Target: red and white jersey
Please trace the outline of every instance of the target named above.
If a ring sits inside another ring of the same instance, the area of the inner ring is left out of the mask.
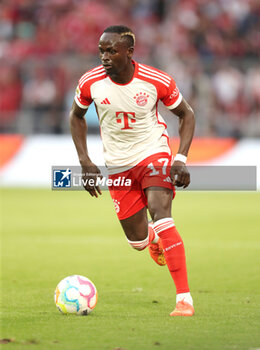
[[[83,75],[79,81],[75,97],[75,101],[79,107],[86,109],[94,101],[99,119],[105,161],[110,173],[117,173],[134,166],[150,155],[161,152],[171,153],[168,141],[168,136],[165,122],[158,112],[158,101],[161,100],[168,109],[174,109],[181,103],[182,97],[172,77],[159,70],[143,64],[133,61],[135,68],[134,74],[132,80],[126,84],[118,84],[112,81],[105,71],[104,66],[99,66],[89,71]]]

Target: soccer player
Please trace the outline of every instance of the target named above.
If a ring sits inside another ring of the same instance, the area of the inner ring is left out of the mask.
[[[149,246],[149,251],[151,256],[157,264],[167,266],[175,284],[176,290],[176,307],[169,315],[174,316],[192,316],[194,312],[193,303],[188,284],[185,252],[182,239],[177,230],[171,214],[171,205],[175,193],[174,186],[186,188],[190,182],[190,176],[185,164],[193,136],[195,122],[193,110],[185,100],[179,91],[174,80],[167,73],[146,65],[137,62],[132,59],[135,41],[135,36],[130,28],[123,26],[109,26],[102,34],[99,41],[99,49],[101,65],[85,73],[78,82],[75,98],[70,114],[70,122],[72,137],[76,148],[83,173],[91,173],[90,177],[94,178],[100,174],[99,168],[92,162],[88,153],[86,140],[87,126],[84,116],[90,104],[94,101],[99,119],[104,155],[110,178],[114,180],[125,177],[131,180],[132,186],[123,186],[119,188],[113,185],[109,187],[110,193],[115,205],[115,209],[129,244],[135,249],[140,251]],[[173,161],[165,122],[158,112],[158,104],[159,100],[179,118],[179,125],[180,143],[178,152]],[[89,183],[84,187],[92,196],[97,197],[102,193],[96,182],[92,187]],[[148,223],[147,214],[147,208],[153,221]]]

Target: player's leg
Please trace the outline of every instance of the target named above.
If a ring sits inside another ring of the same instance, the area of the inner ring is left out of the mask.
[[[144,249],[149,245],[149,252],[154,261],[159,265],[162,266],[166,265],[166,263],[163,252],[163,249],[160,243],[159,238],[155,232],[153,228],[153,223],[148,223],[147,214],[147,208],[145,207],[132,216],[122,220],[120,222],[127,238],[128,243],[135,249],[140,251]]]
[[[148,224],[147,214],[147,210],[145,206],[143,208],[133,215],[127,218],[119,220],[126,236],[128,243],[135,249],[140,251],[147,247],[149,243]]]
[[[134,249],[138,250],[142,250],[149,245],[150,239],[148,228],[147,210],[146,203],[146,199],[140,186],[139,185],[140,190],[138,190],[138,185],[135,181],[134,175],[135,175],[132,169],[123,173],[116,174],[109,177],[114,181],[119,177],[124,177],[130,179],[133,185],[132,187],[126,186],[117,187],[115,186],[110,186],[109,188],[110,194],[114,203],[116,213],[121,224],[125,234],[128,242]]]
[[[135,249],[142,250],[152,242],[155,243],[157,237],[152,227],[148,222],[147,213],[147,199],[138,180],[138,177],[143,168],[141,167],[136,167],[124,172],[112,175],[108,178],[112,179],[114,183],[119,177],[123,178],[123,177],[131,180],[131,186],[124,185],[119,187],[114,185],[109,187],[110,194],[114,203],[115,209],[129,244]],[[163,258],[162,249],[161,250],[156,258],[156,251],[153,258],[160,265],[165,265],[166,263]],[[161,260],[155,259],[161,257]]]
[[[190,316],[194,313],[192,297],[191,296],[189,290],[187,275],[186,260],[184,246],[182,239],[177,230],[171,214],[171,209],[173,193],[171,189],[160,187],[150,187],[145,189],[145,193],[147,198],[149,212],[153,220],[153,229],[160,238],[162,243],[164,254],[168,268],[176,286],[176,301],[177,303],[176,308],[171,315],[175,316],[179,315]]]

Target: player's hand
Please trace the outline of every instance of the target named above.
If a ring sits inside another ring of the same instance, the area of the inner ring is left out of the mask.
[[[97,185],[96,184],[97,178],[102,178],[101,171],[94,163],[90,162],[89,163],[82,165],[82,179],[84,182],[84,187],[86,191],[88,191],[91,196],[97,197],[102,194],[102,193],[99,186]]]
[[[185,164],[186,163],[184,163],[180,161],[174,161],[174,162],[171,168],[171,177],[174,186],[186,188],[190,183],[190,174]]]

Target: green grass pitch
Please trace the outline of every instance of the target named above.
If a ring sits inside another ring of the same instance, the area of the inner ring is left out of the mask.
[[[1,189],[2,240],[1,282],[1,338],[12,339],[9,344],[0,344],[1,349],[78,350],[112,350],[116,349],[133,350],[159,349],[238,350],[255,350],[260,348],[260,291],[259,287],[260,245],[259,233],[260,221],[260,193],[203,192],[178,192],[173,205],[173,216],[185,243],[191,291],[194,299],[196,315],[191,318],[171,318],[169,314],[175,306],[175,288],[166,267],[159,267],[152,261],[147,250],[138,253],[128,246],[113,208],[113,204],[107,191],[98,199],[92,198],[85,192],[63,192],[43,190]],[[88,316],[65,316],[59,313],[54,303],[54,289],[60,280],[71,274],[80,274],[90,278],[95,284],[100,294],[96,309]]]

